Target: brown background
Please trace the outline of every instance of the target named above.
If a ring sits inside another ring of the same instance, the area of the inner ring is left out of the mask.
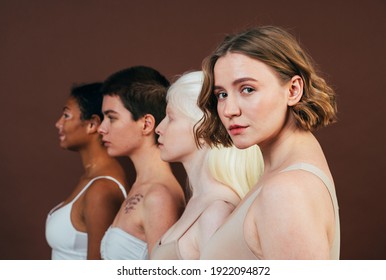
[[[202,60],[227,33],[238,31],[252,25],[272,24],[290,28],[316,61],[338,93],[340,122],[317,133],[318,138],[323,146],[335,179],[340,206],[342,239],[341,259],[386,259],[385,146],[385,104],[386,2],[382,0],[352,1],[303,1],[213,1],[207,0],[181,1],[100,1],[0,0],[0,90],[1,94],[0,125],[0,216],[0,259],[50,259],[50,250],[45,240],[44,229],[47,212],[70,192],[81,172],[80,160],[77,154],[61,150],[58,146],[58,137],[54,124],[73,83],[102,80],[115,71],[138,64],[152,66],[171,78],[188,70],[199,69]],[[128,174],[132,179],[133,173],[129,165]],[[180,179],[185,175],[177,169]]]

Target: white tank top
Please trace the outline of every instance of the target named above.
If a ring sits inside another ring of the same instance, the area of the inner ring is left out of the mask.
[[[144,260],[148,259],[148,250],[146,242],[136,237],[117,227],[110,227],[106,232],[102,240],[101,245],[101,255],[102,259],[109,260]]]
[[[126,190],[120,182],[114,178],[109,176],[100,176],[92,179],[79,193],[72,201],[62,207],[63,202],[52,209],[47,216],[46,225],[46,238],[48,243],[52,249],[52,259],[66,259],[70,260],[87,259],[87,244],[88,242],[87,233],[76,230],[71,222],[71,211],[73,203],[82,195],[95,180],[102,179],[108,179],[115,182],[121,190],[125,199],[127,195]]]

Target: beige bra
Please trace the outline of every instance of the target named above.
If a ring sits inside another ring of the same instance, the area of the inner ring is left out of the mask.
[[[162,243],[162,238],[160,239],[154,247],[151,254],[150,259],[157,260],[183,260],[183,257],[181,255],[178,243],[179,241],[185,234],[197,221],[201,216],[204,211],[211,205],[209,204],[208,206],[203,209],[193,221],[179,236],[179,237],[172,241],[164,243]],[[175,223],[170,229],[171,232],[176,225]],[[221,200],[217,199],[213,201],[216,201]],[[223,202],[224,200],[221,199]],[[226,202],[229,203],[231,202]]]
[[[215,260],[226,259],[230,260],[235,259],[258,259],[256,255],[251,251],[244,238],[244,221],[250,207],[262,188],[258,188],[251,194],[245,200],[228,218],[226,222],[216,231],[201,254],[200,259],[213,259]],[[282,172],[293,170],[302,170],[310,172],[321,179],[327,188],[328,190],[333,204],[335,216],[335,232],[333,244],[330,253],[330,259],[339,259],[340,245],[340,227],[338,205],[334,185],[324,172],[313,165],[305,163],[297,163],[281,171]]]

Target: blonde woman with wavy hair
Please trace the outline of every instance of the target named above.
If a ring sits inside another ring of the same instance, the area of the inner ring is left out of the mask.
[[[256,146],[243,150],[233,147],[226,148],[221,146],[212,149],[201,139],[195,140],[195,126],[204,114],[197,106],[197,99],[202,87],[203,73],[199,71],[184,74],[169,88],[167,95],[167,105],[166,116],[155,130],[159,136],[159,144],[162,159],[169,162],[181,162],[185,168],[191,189],[192,195],[181,217],[165,234],[154,248],[151,255],[151,259],[199,259],[201,251],[205,248],[210,237],[232,212],[251,187],[256,184],[263,169],[263,164],[260,149]]]
[[[281,28],[270,26],[249,29],[238,34],[227,36],[217,48],[203,63],[204,83],[198,102],[199,106],[204,112],[204,116],[196,131],[196,139],[202,139],[211,146],[235,146],[242,149],[259,145],[264,159],[264,172],[258,183],[249,191],[227,221],[213,235],[201,255],[201,259],[339,259],[340,231],[338,205],[332,176],[322,149],[312,131],[328,125],[336,120],[336,100],[334,91],[316,71],[311,59],[302,49],[291,34]]]

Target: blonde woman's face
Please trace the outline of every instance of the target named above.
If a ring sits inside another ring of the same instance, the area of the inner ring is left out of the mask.
[[[220,119],[227,130],[235,145],[239,148],[246,148],[256,144],[263,145],[272,142],[282,129],[286,121],[288,106],[287,102],[288,90],[288,85],[282,84],[273,70],[265,64],[255,59],[250,58],[242,54],[234,53],[229,53],[223,57],[219,58],[214,67],[214,92],[218,100],[217,109]]]
[[[197,149],[194,139],[193,130],[193,124],[191,120],[174,107],[168,104],[166,110],[166,116],[157,127],[156,132],[159,136],[158,141],[162,160],[169,162],[185,162],[189,161],[193,154]]]

